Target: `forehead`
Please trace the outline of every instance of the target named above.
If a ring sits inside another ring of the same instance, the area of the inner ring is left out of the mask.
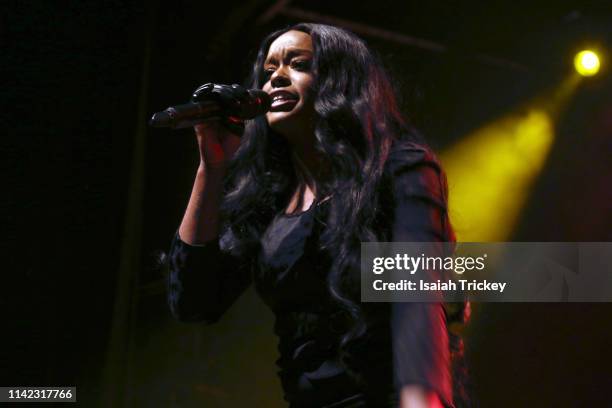
[[[292,30],[283,34],[273,41],[268,51],[267,57],[270,58],[271,56],[282,55],[291,50],[313,51],[311,36],[309,34],[299,31]]]

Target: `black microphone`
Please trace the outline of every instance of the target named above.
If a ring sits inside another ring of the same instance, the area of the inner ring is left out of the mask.
[[[254,118],[259,115],[265,114],[270,108],[271,100],[268,94],[264,91],[256,89],[246,89],[238,85],[222,85],[209,83],[198,88],[194,93],[190,103],[169,107],[163,111],[155,113],[149,121],[149,125],[153,127],[169,127],[175,129],[190,127],[207,120],[218,119],[226,117],[233,117],[244,120]]]

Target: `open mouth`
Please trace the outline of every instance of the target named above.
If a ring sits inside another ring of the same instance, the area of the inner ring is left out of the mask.
[[[271,107],[270,111],[284,111],[291,110],[295,105],[298,101],[298,97],[294,94],[284,91],[280,91],[278,92],[274,92],[270,94],[272,100]]]

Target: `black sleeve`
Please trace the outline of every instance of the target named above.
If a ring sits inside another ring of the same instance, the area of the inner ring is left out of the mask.
[[[434,303],[393,302],[391,310],[391,323],[395,382],[399,390],[406,385],[420,385],[437,393],[443,403],[448,407],[453,407],[449,342],[446,317],[443,303]],[[443,173],[434,156],[426,149],[415,146],[397,153],[400,157],[394,157],[392,163],[393,188],[395,207],[392,239],[396,242],[438,242],[454,239],[446,211],[446,182]]]
[[[172,242],[169,254],[168,303],[173,316],[180,321],[215,323],[223,314],[246,289],[251,284],[251,263],[240,262],[233,256],[222,250],[219,245],[219,240],[214,240],[201,246],[192,246],[182,241],[177,231]]]

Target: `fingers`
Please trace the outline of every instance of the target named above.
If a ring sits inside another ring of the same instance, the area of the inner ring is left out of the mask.
[[[217,136],[224,130],[219,120],[207,120],[207,121],[194,125],[194,128],[198,136],[202,136],[210,134]]]
[[[241,141],[240,137],[234,134],[229,133],[222,141],[222,147],[224,151],[228,158],[233,157],[233,155],[236,151],[240,145],[240,141]]]
[[[233,116],[229,116],[223,120],[223,124],[228,131],[240,137],[244,132],[245,125],[243,120],[237,117]]]
[[[226,132],[220,124],[214,124],[210,123],[200,124],[195,126],[196,133],[200,152],[201,160],[205,163],[207,167],[223,167],[227,161],[222,144],[225,135],[223,134]]]
[[[208,123],[196,125],[195,128],[199,146],[201,159],[208,168],[213,168],[226,167],[229,162],[240,145],[242,139],[237,134],[230,132],[222,123]]]
[[[205,163],[207,167],[225,167],[239,146],[240,142],[240,137],[244,131],[244,121],[230,112],[227,116],[219,118],[215,120],[209,120],[194,127],[198,140],[200,151],[201,160]],[[248,97],[248,93],[246,89],[236,84],[230,85],[226,85],[207,83],[197,88],[192,95],[192,101],[197,102],[207,100],[215,100],[222,105],[231,105],[231,102]]]

